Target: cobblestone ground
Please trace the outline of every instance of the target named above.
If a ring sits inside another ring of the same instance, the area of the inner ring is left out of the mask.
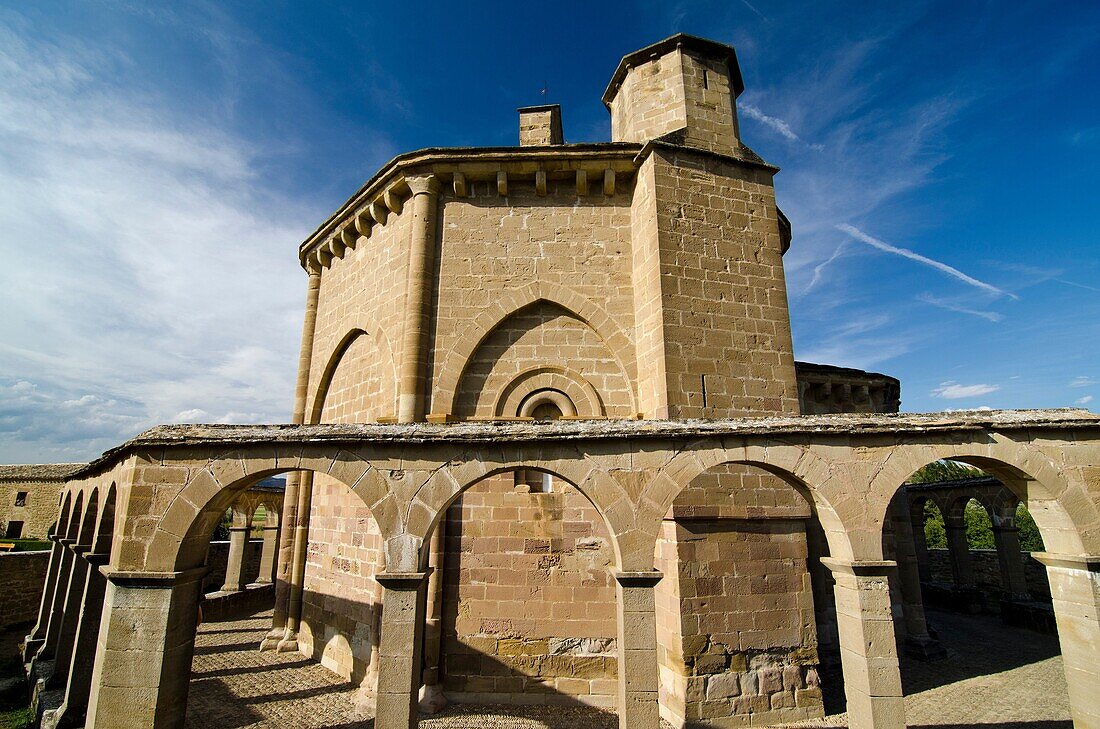
[[[1003,627],[996,618],[964,616],[930,611],[930,618],[950,654],[946,660],[927,663],[903,661],[907,717],[910,726],[949,729],[982,726],[999,729],[1070,729],[1069,708],[1056,639],[1029,631]],[[356,688],[315,663],[295,654],[261,653],[255,649],[270,624],[270,612],[235,621],[206,624],[200,627],[194,659],[187,719],[189,729],[242,729],[246,727],[309,727],[335,729],[373,726],[369,718],[355,710]],[[420,729],[614,729],[618,722],[612,714],[576,707],[453,707],[443,714],[420,720]],[[797,727],[845,727],[843,713]]]

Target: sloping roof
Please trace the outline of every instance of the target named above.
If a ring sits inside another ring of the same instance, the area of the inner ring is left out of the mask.
[[[87,465],[83,463],[62,463],[60,464],[30,464],[0,465],[0,481],[63,481]]]

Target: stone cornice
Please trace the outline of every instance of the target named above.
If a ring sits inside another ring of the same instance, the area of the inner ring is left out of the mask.
[[[374,225],[385,225],[390,214],[399,214],[411,192],[407,181],[407,177],[431,175],[461,198],[467,194],[469,183],[477,181],[497,181],[499,191],[506,195],[508,179],[532,179],[541,192],[547,179],[574,178],[579,192],[590,184],[603,181],[608,173],[634,173],[634,159],[642,145],[627,143],[561,144],[544,147],[430,148],[399,155],[385,165],[300,245],[299,257],[303,267],[325,267],[357,245],[359,239],[369,236]],[[600,184],[593,184],[592,194],[598,192]]]
[[[446,424],[420,423],[401,424],[237,425],[161,425],[107,452],[73,475],[73,479],[89,476],[122,460],[126,455],[141,449],[222,444],[228,447],[258,443],[375,443],[380,444],[528,442],[533,441],[600,441],[624,439],[687,439],[766,436],[780,441],[812,436],[854,437],[883,434],[914,437],[985,430],[1004,432],[1055,430],[1094,431],[1100,439],[1100,416],[1083,409],[1002,410],[913,414],[859,414],[759,417],[706,420],[563,420],[551,422],[483,421]]]

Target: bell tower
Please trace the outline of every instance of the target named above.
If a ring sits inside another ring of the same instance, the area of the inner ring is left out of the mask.
[[[744,87],[734,49],[730,46],[684,34],[678,34],[625,56],[620,62],[602,98],[612,117],[612,141],[641,143],[658,139],[721,154],[734,154],[740,146],[735,100]]]

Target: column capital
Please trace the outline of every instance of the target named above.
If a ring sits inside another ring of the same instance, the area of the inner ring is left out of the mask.
[[[1091,572],[1100,573],[1100,555],[1067,555],[1044,552],[1032,552],[1032,557],[1047,567],[1055,567],[1080,570]]]
[[[72,550],[75,555],[80,556],[90,552],[92,548],[91,545],[80,545],[78,544],[71,547]]]
[[[112,569],[107,564],[99,568],[101,572],[111,583],[134,588],[156,588],[167,589],[177,585],[186,584],[200,580],[209,572],[210,568],[205,565],[187,570],[175,572],[162,572]]]
[[[230,526],[226,528],[230,532],[246,532],[251,531],[252,527],[250,526]]]
[[[428,174],[426,175],[419,175],[409,176],[405,178],[405,182],[409,187],[413,196],[424,194],[434,195],[439,193],[440,189],[440,183],[438,179],[435,175]]]
[[[621,571],[613,570],[612,575],[621,586],[626,587],[654,587],[663,579],[664,574],[658,570],[637,571]]]
[[[431,567],[421,572],[386,572],[375,575],[375,579],[387,589],[406,590],[418,589],[420,585],[424,582],[432,571]]]
[[[110,553],[108,552],[102,553],[90,552],[84,555],[84,559],[88,561],[92,565],[96,567],[100,567],[109,563],[110,559]]]
[[[887,576],[897,569],[897,562],[892,560],[850,560],[827,557],[822,557],[819,561],[834,573],[845,574],[857,576]]]

